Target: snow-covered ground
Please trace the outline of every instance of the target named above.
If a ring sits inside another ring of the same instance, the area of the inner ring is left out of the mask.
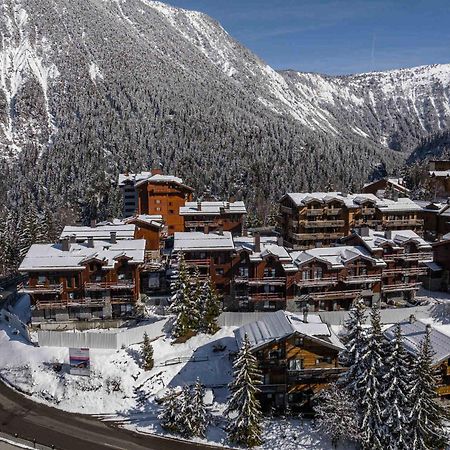
[[[35,400],[68,411],[102,416],[104,420],[122,421],[122,426],[141,432],[164,434],[158,422],[159,407],[156,400],[163,395],[167,388],[192,384],[199,379],[206,389],[206,400],[210,406],[213,420],[208,432],[207,441],[218,445],[227,444],[223,413],[228,395],[227,385],[232,377],[231,353],[237,352],[237,348],[233,333],[234,327],[224,327],[213,336],[200,334],[181,344],[174,344],[168,335],[153,341],[155,367],[147,372],[140,368],[140,345],[135,345],[119,350],[90,349],[91,377],[70,375],[67,348],[53,347],[38,347],[28,342],[6,322],[0,322],[0,376],[17,388],[32,395]],[[309,421],[302,423],[298,420],[285,421],[276,419],[266,421],[264,427],[264,449],[332,449],[327,439],[313,430]],[[25,322],[28,318],[27,298],[18,303],[15,311]],[[226,346],[225,351],[213,351],[216,345]],[[57,373],[54,369],[56,363],[62,364],[62,370]]]

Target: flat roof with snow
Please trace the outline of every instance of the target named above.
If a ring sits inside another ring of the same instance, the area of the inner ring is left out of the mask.
[[[119,224],[103,225],[94,227],[76,226],[65,226],[59,238],[64,238],[74,236],[76,236],[76,240],[80,242],[84,241],[91,237],[95,240],[109,240],[111,236],[111,232],[116,233],[116,240],[134,239],[136,226],[132,224],[117,223]]]
[[[199,203],[197,202],[186,202],[185,206],[180,207],[179,213],[183,216],[208,215],[233,214],[246,214],[247,212],[245,205],[243,201],[230,202],[224,201],[204,201]]]
[[[200,232],[174,232],[174,251],[198,251],[231,250],[235,249],[231,232],[224,231],[222,234],[215,232],[206,233]]]

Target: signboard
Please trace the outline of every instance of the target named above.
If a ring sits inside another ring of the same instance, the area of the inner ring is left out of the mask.
[[[86,376],[90,376],[90,363],[89,348],[69,348],[69,354],[70,374],[77,375]]]

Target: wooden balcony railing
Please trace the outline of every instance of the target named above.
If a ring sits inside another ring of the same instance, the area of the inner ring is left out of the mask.
[[[427,269],[422,267],[415,267],[413,268],[405,268],[391,269],[387,269],[382,271],[382,277],[388,277],[398,275],[415,276],[426,275],[427,273]]]
[[[120,280],[116,282],[85,282],[84,286],[85,290],[91,291],[96,290],[101,290],[124,289],[134,289],[135,285],[134,281],[130,280]]]
[[[325,214],[328,216],[333,216],[341,214],[342,210],[342,208],[328,208],[325,210]]]
[[[421,252],[419,253],[400,253],[396,254],[384,255],[381,257],[386,261],[392,261],[398,259],[408,261],[430,261],[434,258],[432,252]]]
[[[210,258],[207,258],[203,259],[195,259],[185,260],[185,264],[188,266],[207,267],[209,267],[211,264],[211,260]]]
[[[375,208],[363,207],[361,210],[361,214],[366,215],[371,215],[375,214],[376,210]]]
[[[421,283],[400,283],[396,284],[382,285],[382,292],[391,292],[406,291],[417,290],[421,287]]]
[[[207,225],[210,226],[218,226],[218,225],[215,221],[211,220],[197,221],[193,221],[189,220],[184,223],[185,228],[202,228]]]
[[[370,226],[368,227],[376,226],[381,224],[381,222],[380,220],[376,220],[368,219],[367,220],[363,219],[362,219],[355,220],[354,225],[355,226]]]
[[[294,240],[301,241],[308,241],[325,240],[329,239],[332,240],[336,240],[341,238],[344,237],[344,233],[292,233],[291,235]]]
[[[327,228],[342,227],[346,224],[344,220],[317,220],[315,221],[306,221],[302,224],[306,229],[313,228]]]
[[[47,300],[41,301],[43,300],[40,300],[36,301],[35,306],[37,310],[48,309],[61,309],[66,307],[67,303],[64,301],[59,300],[55,301]]]
[[[23,293],[36,294],[57,293],[59,294],[63,292],[63,283],[55,284],[41,284],[33,286],[27,285],[22,283],[18,285],[18,291]]]
[[[391,219],[387,219],[383,221],[383,226],[387,228],[393,227],[404,226],[423,226],[424,222],[422,219],[395,219],[389,220]]]
[[[302,287],[324,286],[331,285],[336,285],[339,280],[337,276],[333,276],[335,277],[312,278],[308,279],[303,279],[296,282],[297,286]]]
[[[322,215],[324,211],[323,209],[310,209],[306,210],[306,215],[309,217],[314,217]]]
[[[312,293],[308,294],[313,300],[318,301],[336,300],[345,299],[351,299],[355,298],[361,294],[361,290],[349,290],[347,291],[332,291],[326,292]]]
[[[438,388],[436,389],[437,393],[439,396],[450,395],[450,385],[441,385],[436,387]]]
[[[381,282],[381,274],[375,274],[373,275],[367,274],[365,275],[355,275],[344,277],[341,279],[344,283],[349,284],[366,283]]]
[[[249,278],[248,281],[249,285],[284,285],[286,282],[286,277],[264,277],[262,278]]]
[[[271,301],[284,302],[286,299],[283,293],[255,293],[253,294],[249,294],[248,299],[249,297],[249,301],[256,302],[267,301]]]

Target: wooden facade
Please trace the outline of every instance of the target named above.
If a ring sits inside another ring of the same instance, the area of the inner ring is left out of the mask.
[[[365,193],[370,193],[378,197],[383,198],[391,198],[397,195],[404,196],[408,196],[410,191],[405,185],[404,181],[401,179],[384,178],[367,184],[363,187],[362,192]]]
[[[186,202],[192,199],[193,189],[168,177],[161,176],[160,178],[151,177],[136,184],[136,189],[138,193],[138,214],[149,215],[162,215],[168,235],[172,235],[178,231],[184,231],[184,218],[179,214],[180,207],[184,206]]]

